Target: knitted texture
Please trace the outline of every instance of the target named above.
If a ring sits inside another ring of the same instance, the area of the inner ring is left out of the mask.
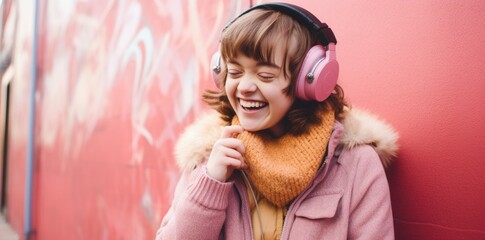
[[[321,117],[321,123],[317,124],[312,127],[304,134],[297,136],[290,134],[286,134],[278,138],[274,138],[261,132],[251,132],[245,131],[237,136],[244,143],[245,149],[245,161],[248,166],[247,173],[249,179],[258,192],[275,205],[279,207],[285,206],[303,191],[310,183],[316,174],[326,152],[328,142],[334,126],[335,120],[333,111],[326,111]],[[232,121],[232,125],[241,125],[236,115]]]

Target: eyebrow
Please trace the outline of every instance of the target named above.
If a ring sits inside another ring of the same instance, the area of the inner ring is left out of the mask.
[[[269,62],[257,62],[256,66],[261,67],[261,66],[265,66],[275,68],[281,69],[281,67],[273,63]],[[240,66],[242,65],[237,62],[238,61],[233,60],[229,60],[228,63]]]
[[[266,66],[280,69],[281,67],[273,63],[269,62],[259,62],[258,61],[257,66]]]

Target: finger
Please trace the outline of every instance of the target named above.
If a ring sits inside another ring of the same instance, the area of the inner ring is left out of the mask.
[[[226,156],[223,160],[224,164],[225,165],[231,168],[236,169],[241,169],[247,167],[244,162],[238,159],[227,157]]]
[[[235,163],[234,163],[238,168],[239,169],[247,169],[248,167],[245,161],[244,157],[240,152],[233,149],[227,148],[225,154],[224,152],[225,157],[229,157],[228,158],[237,160],[241,163],[238,165]]]
[[[233,126],[228,126],[224,127],[223,132],[222,130],[221,138],[231,138],[235,137],[235,135],[242,133],[243,129],[241,126],[235,125],[231,125]]]
[[[241,169],[247,169],[248,167],[248,166],[245,161],[244,157],[242,157],[241,160]]]
[[[234,149],[228,148],[226,148],[224,154],[227,157],[239,160],[239,161],[243,161],[243,155],[238,151]]]
[[[245,152],[245,148],[243,143],[241,140],[234,138],[223,138],[225,139],[221,139],[217,142],[221,145],[227,148],[235,149],[236,150],[243,155]]]

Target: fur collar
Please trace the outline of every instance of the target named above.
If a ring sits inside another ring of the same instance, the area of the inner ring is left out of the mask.
[[[349,149],[356,146],[366,144],[370,145],[375,149],[379,156],[384,167],[388,167],[393,159],[396,155],[398,148],[397,142],[398,138],[397,132],[389,125],[374,115],[364,111],[353,108],[354,109],[346,109],[342,123],[344,127],[345,132],[340,141],[343,146]],[[212,110],[203,115],[191,125],[187,127],[180,137],[175,147],[175,158],[180,169],[184,171],[193,169],[198,164],[206,160],[210,154],[212,146],[219,137],[224,126],[224,122],[219,117],[218,113]]]

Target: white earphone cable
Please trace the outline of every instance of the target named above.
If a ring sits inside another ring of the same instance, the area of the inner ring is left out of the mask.
[[[258,202],[255,196],[255,193],[250,182],[245,173],[244,170],[241,170],[241,172],[245,181],[249,188],[251,192],[251,194],[255,203],[257,213],[259,222],[259,225],[261,233],[261,240],[264,240],[263,228],[262,221],[261,213],[258,204]]]

